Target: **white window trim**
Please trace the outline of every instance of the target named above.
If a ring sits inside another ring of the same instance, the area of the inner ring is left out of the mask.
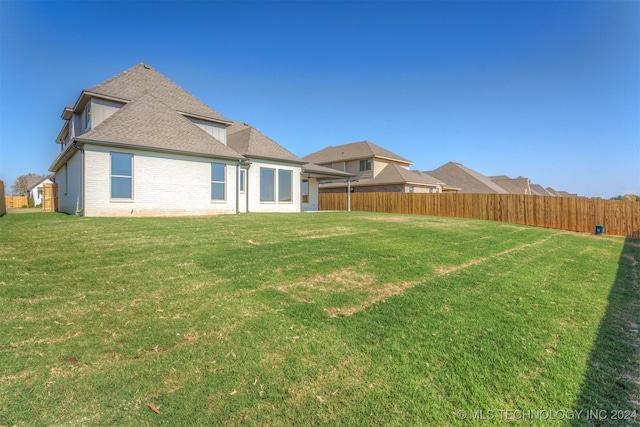
[[[130,153],[116,152],[110,152],[110,169],[109,190],[110,202],[121,203],[130,203],[134,202],[134,155]],[[131,178],[131,198],[112,198],[112,178],[115,177]],[[112,170],[112,155],[114,154],[127,155],[131,157],[131,176],[119,175],[113,175]]]
[[[210,172],[211,173],[210,180],[211,178],[210,185],[211,183],[210,190],[210,194],[211,200],[210,198],[211,203],[215,203],[218,204],[227,202],[227,165],[223,163],[212,162]],[[224,169],[223,175],[224,177],[224,181],[213,181],[213,172],[212,168],[213,164],[222,165]],[[213,184],[215,183],[219,184],[222,183],[223,185],[224,195],[224,199],[213,199]]]
[[[293,204],[294,200],[293,187],[293,171],[289,169],[278,169],[277,172],[278,177],[276,182],[277,186],[277,195],[276,199],[279,205],[280,204]],[[279,186],[280,184],[279,175],[281,171],[285,171],[290,173],[291,177],[290,182],[290,190],[291,200],[289,201],[281,201],[280,198],[280,190]]]

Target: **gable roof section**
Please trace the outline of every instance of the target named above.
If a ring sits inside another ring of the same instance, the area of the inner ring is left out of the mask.
[[[241,159],[242,156],[194,124],[188,119],[170,108],[150,94],[146,94],[125,105],[112,115],[93,129],[77,138],[81,142],[102,143],[106,145],[118,145],[146,149],[233,159]]]
[[[233,124],[227,128],[227,145],[237,152],[247,157],[252,157],[291,162],[302,164],[307,163],[253,127],[243,122],[233,122]]]
[[[129,101],[134,100],[145,94],[150,94],[174,110],[189,115],[224,123],[229,123],[230,121],[169,79],[146,64],[141,63],[109,79],[104,82],[85,91],[85,93],[92,94]]]
[[[30,191],[37,187],[45,181],[50,179],[52,175],[42,176],[28,176],[27,179],[27,191],[31,192]]]
[[[416,170],[412,171],[404,168],[396,164],[388,163],[377,175],[372,181],[373,184],[414,184],[430,186],[443,185],[444,183],[434,177],[422,172]]]
[[[533,195],[546,196],[552,196],[552,194],[545,189],[545,188],[538,184],[535,184],[531,183],[530,185],[531,191]]]
[[[427,171],[426,173],[441,180],[454,187],[460,188],[460,193],[478,193],[485,194],[489,193],[507,194],[507,191],[487,177],[461,164],[453,162],[449,162],[432,171]]]
[[[528,178],[522,177],[514,178],[510,178],[506,176],[502,175],[500,176],[493,176],[489,177],[492,181],[500,186],[505,189],[508,193],[513,194],[531,194],[531,190]]]
[[[309,162],[319,164],[324,164],[338,161],[353,160],[377,157],[383,158],[406,164],[412,164],[412,162],[386,149],[368,141],[361,141],[353,143],[336,146],[330,146],[306,156],[302,159]]]

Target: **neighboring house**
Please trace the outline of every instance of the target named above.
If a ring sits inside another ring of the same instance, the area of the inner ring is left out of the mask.
[[[492,181],[500,186],[505,189],[509,194],[515,194],[532,195],[529,179],[521,176],[517,178],[510,178],[506,176],[502,175],[500,176],[491,176],[489,177]]]
[[[65,108],[62,115],[65,123],[57,138],[62,150],[50,168],[58,185],[58,211],[89,216],[140,216],[203,215],[244,212],[297,212],[303,210],[302,179],[314,182],[306,185],[312,192],[318,179],[333,178],[336,174],[308,176],[305,162],[250,126],[227,119],[146,64],[141,63],[92,88],[83,91],[74,105]],[[337,174],[344,178],[353,176],[347,173]]]
[[[51,176],[42,178],[28,179],[27,182],[28,187],[27,188],[28,196],[33,198],[34,207],[35,206],[41,205],[43,200],[43,184],[52,184]]]
[[[426,173],[446,183],[451,186],[458,188],[460,193],[505,194],[509,192],[493,181],[488,177],[459,163],[449,162],[432,171],[427,171]]]
[[[303,160],[342,172],[346,172],[354,175],[356,179],[348,180],[333,180],[320,183],[320,193],[334,193],[345,192],[349,188],[354,192],[442,192],[444,188],[450,189],[445,183],[425,173],[418,171],[410,171],[409,168],[412,162],[386,149],[368,141],[362,141],[338,146],[331,146],[303,157]]]

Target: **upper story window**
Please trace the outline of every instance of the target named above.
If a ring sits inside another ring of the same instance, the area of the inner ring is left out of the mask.
[[[372,162],[371,159],[367,159],[365,160],[360,160],[359,165],[359,170],[362,171],[370,171],[371,169]]]
[[[84,118],[85,130],[89,129],[91,125],[91,102],[88,102],[85,108],[84,114]]]

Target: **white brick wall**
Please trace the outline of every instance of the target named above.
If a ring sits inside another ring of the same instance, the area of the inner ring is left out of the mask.
[[[182,215],[209,215],[236,212],[236,162],[218,160],[214,162],[226,164],[226,201],[220,202],[211,201],[211,164],[213,160],[184,156],[153,153],[135,150],[117,150],[104,147],[85,145],[85,152],[85,216],[159,216]],[[112,200],[110,190],[111,181],[110,170],[110,152],[133,154],[133,200]]]

